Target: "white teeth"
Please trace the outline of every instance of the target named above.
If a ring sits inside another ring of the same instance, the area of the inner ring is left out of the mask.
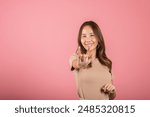
[[[91,44],[86,45],[89,47],[90,47],[93,45]]]
[[[89,48],[91,48],[93,45],[93,43],[87,43],[89,44],[84,44]]]

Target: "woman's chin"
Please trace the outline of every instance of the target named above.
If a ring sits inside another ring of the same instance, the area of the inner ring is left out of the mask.
[[[94,46],[84,46],[84,47],[87,51],[91,51],[97,48]]]
[[[92,48],[86,48],[87,51],[91,51],[95,48],[90,47]]]

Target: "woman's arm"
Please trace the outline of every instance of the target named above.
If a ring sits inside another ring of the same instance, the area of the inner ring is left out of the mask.
[[[74,69],[78,69],[78,64],[77,66],[78,58],[77,54],[73,54],[70,58],[69,60],[69,64],[72,72]]]
[[[72,67],[75,69],[79,69],[79,64],[77,59],[75,60],[73,60],[72,63]]]

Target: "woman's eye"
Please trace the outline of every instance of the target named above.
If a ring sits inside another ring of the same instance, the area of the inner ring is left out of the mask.
[[[90,35],[92,37],[95,35]]]
[[[83,35],[85,36],[81,36],[85,38],[87,36]]]

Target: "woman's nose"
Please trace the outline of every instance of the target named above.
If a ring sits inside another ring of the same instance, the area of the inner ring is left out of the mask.
[[[87,39],[87,41],[91,41],[91,37],[87,37],[86,41]]]

